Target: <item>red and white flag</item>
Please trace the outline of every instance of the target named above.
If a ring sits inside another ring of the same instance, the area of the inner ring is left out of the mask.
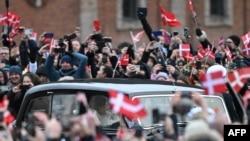
[[[140,103],[139,99],[133,99],[133,100],[129,98],[129,97],[122,93],[117,91],[111,90],[108,92],[109,96],[109,101],[112,111],[112,112],[121,114],[130,119],[131,120],[139,118],[142,118],[146,116],[147,114],[146,110],[143,105],[143,104]]]
[[[171,13],[166,11],[166,10],[161,7],[160,8],[161,17],[163,25],[168,25],[172,27],[181,26],[181,23],[176,19],[174,14]]]
[[[222,46],[224,43],[224,37],[222,35],[219,39],[218,44],[220,46]]]
[[[202,85],[204,89],[206,94],[211,95],[215,95],[213,94],[224,92],[226,91],[226,87],[224,77],[223,79],[223,74],[222,70],[219,70],[214,72],[203,74],[201,75],[201,79]]]
[[[129,63],[129,54],[127,54],[119,58],[119,64],[122,66],[127,66]]]
[[[15,119],[15,117],[8,111],[8,107],[9,101],[5,96],[4,98],[3,96],[2,101],[0,101],[0,111],[3,112],[3,122],[7,125],[11,124]]]
[[[199,60],[202,60],[205,55],[205,51],[201,48],[198,50],[198,55],[197,55]]]
[[[10,33],[10,37],[13,38],[18,35],[21,35],[23,33],[23,29],[21,29],[17,27],[18,28],[12,29],[12,31]]]
[[[190,44],[179,44],[179,55],[181,56],[188,55],[186,54],[190,53]]]
[[[15,27],[19,26],[20,20],[20,16],[14,13],[10,12],[7,13],[9,14],[6,13],[0,16],[0,23],[3,24],[8,24],[10,26]]]
[[[249,44],[250,40],[250,30],[249,32],[241,37],[241,38],[243,42],[243,44],[247,46]]]
[[[250,55],[250,44],[246,45],[243,44],[242,47],[242,54],[245,55]]]
[[[132,31],[130,31],[130,34],[132,39],[134,43],[139,42],[142,37],[144,33],[144,31],[141,31],[139,32],[134,36]]]
[[[246,82],[249,77],[250,79],[250,67],[246,67],[248,68],[243,68],[236,70],[235,70],[231,73],[228,74],[228,80],[233,89],[237,92],[239,92],[242,88]]]
[[[191,10],[193,10],[193,7],[192,0],[188,0],[188,8]]]
[[[194,60],[194,56],[192,54],[188,53],[183,57],[185,58],[187,62],[193,61]]]
[[[232,54],[229,48],[228,47],[228,46],[225,47],[225,51],[227,59],[227,60],[231,60],[232,56]]]
[[[31,36],[30,34],[30,39],[36,41],[37,37],[37,33],[36,32],[32,32]]]

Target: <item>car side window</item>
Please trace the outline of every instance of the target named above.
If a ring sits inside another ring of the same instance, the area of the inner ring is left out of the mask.
[[[29,113],[40,112],[45,112],[48,116],[50,112],[50,105],[51,101],[50,103],[51,100],[50,96],[45,96],[41,97],[35,98],[31,100],[25,113],[25,120],[26,122]]]
[[[53,114],[67,116],[78,115],[80,110],[80,106],[78,102],[77,103],[75,95],[71,94],[70,96],[70,94],[64,95],[58,95],[58,94],[53,96],[52,108],[52,112]]]

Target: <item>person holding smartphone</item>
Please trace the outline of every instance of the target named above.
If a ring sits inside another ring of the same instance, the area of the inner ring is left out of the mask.
[[[21,105],[21,103],[25,94],[28,89],[36,85],[40,84],[39,78],[36,74],[29,72],[28,72],[21,76],[20,83],[13,87],[9,93],[8,92],[7,96],[9,100],[9,104],[8,108],[9,110],[13,115],[15,118],[18,115],[19,109]]]

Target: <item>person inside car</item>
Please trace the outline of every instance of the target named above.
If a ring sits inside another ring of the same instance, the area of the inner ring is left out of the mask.
[[[118,115],[113,114],[110,110],[109,107],[108,98],[104,96],[100,95],[99,95],[92,97],[91,105],[94,111],[94,113],[98,118],[103,126],[108,126],[118,122],[119,124],[119,119]]]

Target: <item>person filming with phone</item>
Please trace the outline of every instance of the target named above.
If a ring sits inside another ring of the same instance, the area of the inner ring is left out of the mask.
[[[46,71],[51,73],[48,73],[48,77],[50,80],[51,81],[56,81],[60,78],[66,76],[72,76],[76,79],[81,79],[85,77],[86,69],[85,70],[88,60],[87,56],[84,55],[80,53],[75,52],[71,53],[68,52],[68,46],[66,45],[64,54],[63,52],[58,52],[55,50],[61,47],[57,43],[55,46],[51,46],[50,48],[49,55],[47,58],[45,63]],[[60,67],[59,71],[55,69],[54,64],[53,66],[55,56],[59,55],[57,54],[61,54],[62,56],[59,63]],[[80,60],[79,61],[79,63],[76,69],[74,66],[74,59]]]
[[[29,72],[28,72],[21,76],[20,83],[15,86],[11,89],[7,95],[7,96],[9,100],[9,104],[8,108],[9,110],[13,115],[15,118],[18,115],[19,109],[21,105],[21,103],[25,94],[28,89],[36,85],[40,84],[39,78],[36,74]]]

